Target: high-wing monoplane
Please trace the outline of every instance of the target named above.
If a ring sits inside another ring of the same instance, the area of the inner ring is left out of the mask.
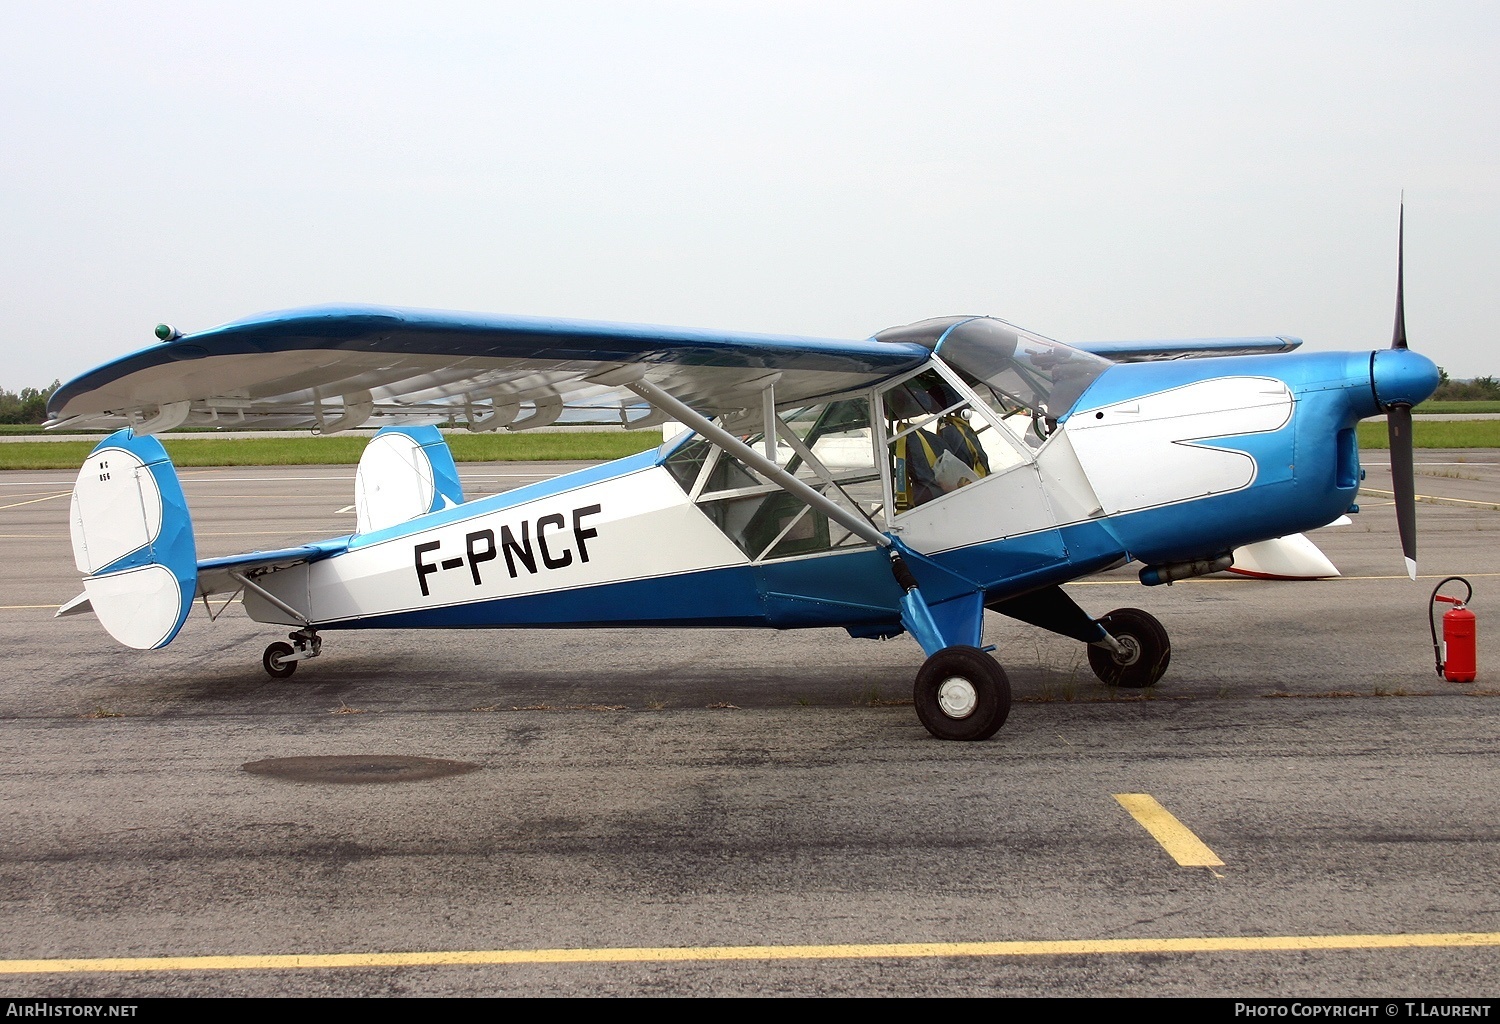
[[[370,628],[637,627],[843,627],[856,639],[911,635],[926,655],[914,681],[917,715],[935,737],[987,739],[1004,723],[1011,702],[1007,675],[981,642],[986,608],[1085,643],[1095,674],[1113,686],[1149,687],[1169,666],[1169,636],[1153,615],[1127,607],[1096,617],[1069,597],[1062,584],[1132,561],[1148,587],[1227,568],[1235,551],[1318,528],[1352,510],[1362,474],[1354,425],[1366,416],[1387,415],[1403,556],[1414,579],[1416,546],[1410,409],[1437,386],[1436,366],[1406,346],[1399,263],[1393,346],[1376,352],[1294,352],[1298,339],[1279,337],[1067,345],[986,315],[930,319],[852,341],[361,306],[328,306],[264,314],[188,335],[160,326],[161,343],[88,372],[58,389],[49,406],[52,428],[116,426],[80,470],[71,505],[72,542],[85,591],[58,614],[92,610],[115,640],[135,649],[161,648],[175,637],[198,599],[214,616],[237,597],[253,620],[296,628],[264,651],[264,669],[281,678],[321,652],[323,631]],[[184,493],[156,433],[185,424],[314,428],[325,433],[378,424],[356,472],[356,532],[310,545],[199,560]],[[506,492],[466,501],[439,422],[479,431],[534,428],[579,415],[639,426],[672,421],[684,428],[652,451]]]

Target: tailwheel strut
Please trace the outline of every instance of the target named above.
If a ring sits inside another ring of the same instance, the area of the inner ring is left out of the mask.
[[[313,628],[305,627],[289,634],[288,638],[293,643],[276,642],[267,646],[263,654],[263,667],[270,677],[281,679],[288,678],[295,672],[298,662],[316,657],[321,654],[322,641]]]

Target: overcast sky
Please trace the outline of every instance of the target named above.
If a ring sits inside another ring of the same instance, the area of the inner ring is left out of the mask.
[[[1500,3],[880,3],[752,2],[384,4],[0,3],[0,387],[37,386],[150,344],[159,320],[190,332],[261,310],[346,301],[849,337],[933,315],[987,312],[1062,340],[1292,333],[1314,348],[1387,347],[1393,318],[1398,197],[1407,194],[1407,320],[1412,344],[1460,378],[1500,369]]]

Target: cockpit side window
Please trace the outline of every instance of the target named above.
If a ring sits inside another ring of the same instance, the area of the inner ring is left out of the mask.
[[[892,512],[898,516],[955,490],[1029,461],[1027,456],[1007,430],[979,411],[972,397],[960,392],[936,369],[930,367],[901,380],[881,393],[881,404],[886,423],[888,454],[892,480]]]
[[[1090,384],[1111,365],[1107,360],[1076,348],[1039,336],[993,318],[973,318],[954,325],[940,340],[935,353],[973,387],[983,384],[993,393],[1053,421],[1066,415]]]
[[[760,561],[862,546],[867,543],[738,459],[700,437],[681,445],[666,458],[665,468],[711,520],[752,560]],[[776,419],[775,460],[779,466],[851,512],[868,518],[882,508],[881,474],[876,460],[869,399],[860,398],[780,411]],[[765,436],[758,432],[740,438],[758,450],[764,448]]]

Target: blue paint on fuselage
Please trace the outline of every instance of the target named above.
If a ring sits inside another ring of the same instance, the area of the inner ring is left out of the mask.
[[[1266,377],[1284,382],[1295,395],[1330,390],[1343,393],[1356,420],[1380,413],[1370,385],[1370,353],[1300,353],[1222,357],[1116,364],[1099,376],[1078,400],[1067,415],[1074,416],[1119,403],[1211,379],[1226,377]]]
[[[1239,490],[962,547],[918,559],[912,568],[921,584],[952,599],[970,582],[992,602],[1074,580],[1124,560],[1159,563],[1211,557],[1242,545],[1324,526],[1348,508],[1358,491],[1358,453],[1352,435],[1357,420],[1380,413],[1371,376],[1371,352],[1230,357],[1117,365],[1101,375],[1074,407],[1082,412],[1222,376],[1263,376],[1284,382],[1293,394],[1293,416],[1278,430],[1197,440],[1190,443],[1245,452],[1257,462],[1255,480]],[[900,628],[900,594],[884,551],[860,549],[394,614],[328,624],[323,628],[442,627],[467,628],[617,626],[769,626],[782,629],[827,626]],[[660,453],[652,451],[431,515],[354,542],[350,546],[402,536],[643,469],[660,462]],[[1391,373],[1390,394],[1421,401],[1425,370],[1420,363],[1404,361]]]

